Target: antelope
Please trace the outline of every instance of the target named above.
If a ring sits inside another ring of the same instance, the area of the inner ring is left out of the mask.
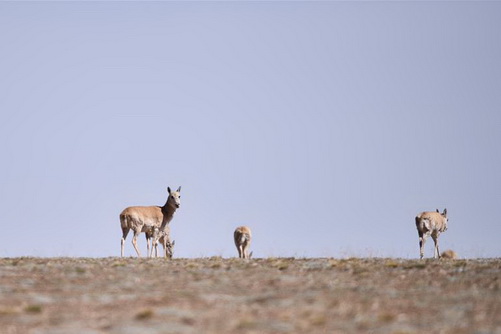
[[[240,226],[235,229],[234,234],[234,241],[238,251],[239,257],[240,258],[249,259],[251,255],[249,255],[248,251],[251,241],[251,231],[249,227],[245,226]]]
[[[450,259],[454,260],[458,258],[458,256],[456,252],[450,249],[443,252],[442,251],[441,258]]]
[[[169,194],[167,201],[163,206],[137,206],[129,207],[123,210],[120,215],[120,221],[123,234],[121,241],[121,256],[124,257],[124,246],[125,240],[130,230],[132,230],[134,234],[132,241],[133,246],[139,258],[141,256],[137,245],[137,238],[140,233],[145,232],[147,236],[147,252],[151,257],[149,240],[153,236],[152,229],[153,228],[157,227],[160,232],[165,231],[166,227],[172,219],[176,210],[180,207],[180,196],[181,186],[175,191],[171,191],[169,186],[167,190]],[[156,245],[160,237],[160,233],[155,236],[153,245]]]
[[[447,230],[448,217],[447,219],[447,209],[444,209],[442,214],[437,208],[436,212],[423,212],[415,217],[415,221],[419,236],[420,256],[421,260],[424,256],[424,248],[425,242],[427,237],[431,235],[433,239],[435,245],[434,252],[434,258],[440,258],[439,248],[438,243],[438,238],[441,233]]]
[[[155,245],[153,242],[151,252],[148,256],[152,257],[153,249],[155,250],[155,257],[159,256],[158,255],[158,243],[162,244],[164,251],[164,257],[168,258],[172,258],[173,254],[173,249],[175,244],[175,240],[171,242],[170,237],[170,227],[168,223],[164,231],[160,231],[160,227],[155,227],[146,232],[145,233],[148,244],[151,238],[155,239],[158,235],[158,241]]]

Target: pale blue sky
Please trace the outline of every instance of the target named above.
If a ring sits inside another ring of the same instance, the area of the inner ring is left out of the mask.
[[[254,232],[253,256],[376,256],[419,257],[414,217],[419,211],[448,208],[450,229],[440,237],[442,250],[453,248],[462,257],[501,256],[501,220],[497,211],[501,203],[501,2],[0,2],[0,157],[0,205],[1,211],[0,256],[119,256],[121,231],[118,217],[121,210],[130,205],[162,205],[166,199],[166,188],[182,186],[182,204],[171,224],[176,257],[236,256],[231,233],[239,225],[249,225]],[[126,242],[126,255],[134,255],[130,235]],[[424,254],[433,255],[431,239]],[[145,252],[144,236],[138,242]]]

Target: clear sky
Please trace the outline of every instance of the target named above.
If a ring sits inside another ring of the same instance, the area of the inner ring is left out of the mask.
[[[248,224],[253,230],[254,257],[282,256],[313,257],[384,256],[415,258],[420,256],[414,218],[421,211],[449,209],[449,230],[440,237],[441,249],[455,249],[461,257],[501,257],[501,153],[501,2],[358,2],[0,2],[0,210],[0,257],[27,256],[120,256],[120,212],[129,205],[164,205],[168,188],[182,187],[181,207],[171,223],[176,257],[236,256],[232,235],[235,227]],[[130,234],[126,242],[126,255],[134,255]],[[427,241],[425,256],[433,256],[432,240]],[[139,245],[145,253],[145,238],[139,237]]]

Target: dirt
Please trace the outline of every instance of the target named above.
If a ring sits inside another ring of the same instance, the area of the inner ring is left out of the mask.
[[[322,258],[270,258],[246,260],[213,257],[196,259],[78,258],[0,258],[0,333],[94,333],[340,333],[501,333],[501,259],[435,260],[414,260],[387,258],[356,258],[344,259]]]

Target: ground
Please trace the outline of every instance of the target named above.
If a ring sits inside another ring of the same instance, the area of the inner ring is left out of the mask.
[[[414,260],[387,258],[353,258],[345,259],[323,258],[270,258],[246,260],[214,257],[197,259],[77,258],[0,258],[0,333],[12,334],[23,333],[87,334],[104,333],[321,333],[490,333],[501,334],[501,259],[435,260]]]

